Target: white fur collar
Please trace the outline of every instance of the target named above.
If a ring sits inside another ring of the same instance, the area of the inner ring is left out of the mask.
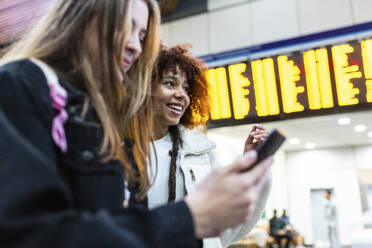
[[[194,130],[187,129],[181,125],[179,125],[180,135],[183,142],[182,150],[183,150],[185,154],[199,154],[208,152],[216,147],[216,144],[211,140],[204,134],[198,131]]]

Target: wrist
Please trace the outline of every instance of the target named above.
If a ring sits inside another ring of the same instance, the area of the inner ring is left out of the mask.
[[[202,233],[200,219],[199,208],[198,210],[197,204],[194,199],[196,197],[188,196],[185,199],[185,201],[190,210],[193,221],[194,230],[196,238],[200,239],[201,237],[202,239]]]
[[[203,202],[198,200],[197,196],[192,195],[194,196],[189,196],[185,198],[185,201],[188,206],[191,213],[194,225],[194,229],[195,235],[196,238],[201,239],[206,237],[217,236],[219,232],[215,230],[211,226],[210,218],[207,212],[203,210]]]

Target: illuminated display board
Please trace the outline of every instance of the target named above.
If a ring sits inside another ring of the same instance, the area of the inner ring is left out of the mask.
[[[353,41],[341,44],[286,54],[228,65],[208,70],[207,78],[210,86],[211,106],[212,104],[210,124],[218,126],[269,121],[342,112],[368,108],[372,109],[372,39],[361,41]]]

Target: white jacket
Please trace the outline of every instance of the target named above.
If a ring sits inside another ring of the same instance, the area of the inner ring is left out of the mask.
[[[205,135],[197,131],[187,129],[180,125],[179,124],[181,138],[183,143],[182,148],[180,151],[179,156],[180,165],[184,175],[185,187],[188,194],[190,194],[195,188],[198,183],[201,182],[204,177],[209,174],[212,169],[218,166],[220,166],[216,155],[216,144]],[[270,171],[267,175],[268,179],[264,187],[253,214],[248,222],[237,227],[226,230],[219,238],[210,238],[202,240],[205,248],[221,248],[226,247],[232,243],[241,239],[249,233],[262,215],[271,187],[271,174]]]

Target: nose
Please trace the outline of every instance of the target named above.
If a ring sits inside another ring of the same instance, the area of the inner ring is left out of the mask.
[[[175,92],[175,97],[178,99],[182,99],[182,100],[186,99],[187,95],[188,97],[187,93],[181,85],[180,88],[179,86]]]
[[[142,48],[141,43],[138,38],[137,38],[133,35],[131,35],[128,39],[125,49],[127,53],[129,53],[133,56],[134,60],[134,61],[138,58],[142,51]]]

